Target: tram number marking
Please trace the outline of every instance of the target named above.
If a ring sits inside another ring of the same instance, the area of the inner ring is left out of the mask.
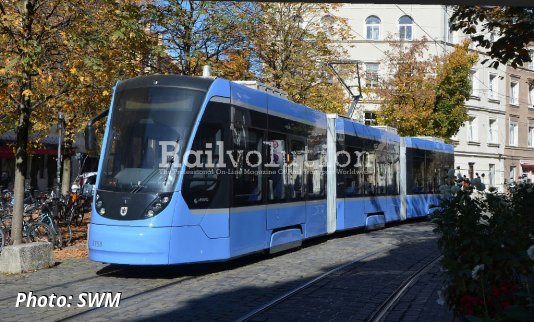
[[[92,245],[93,247],[97,247],[99,248],[103,246],[103,242],[101,241],[94,240],[92,241]]]

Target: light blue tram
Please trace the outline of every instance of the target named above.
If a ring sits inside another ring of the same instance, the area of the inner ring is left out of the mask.
[[[305,239],[349,229],[366,227],[370,229],[383,226],[387,223],[428,215],[431,204],[436,203],[438,188],[454,161],[452,146],[430,139],[400,137],[393,132],[363,125],[337,115],[325,114],[297,104],[277,95],[221,79],[155,75],[118,82],[115,87],[102,147],[89,235],[89,256],[91,260],[109,263],[147,265],[221,261],[260,251],[276,252],[299,246]],[[93,119],[86,130],[89,147],[94,137],[91,132]]]

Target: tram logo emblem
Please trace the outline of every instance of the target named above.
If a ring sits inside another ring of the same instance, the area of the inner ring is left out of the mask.
[[[121,207],[120,212],[121,216],[125,216],[127,214],[128,208],[129,207]]]

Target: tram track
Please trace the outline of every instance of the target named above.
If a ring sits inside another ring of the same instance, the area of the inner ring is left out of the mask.
[[[420,267],[437,253],[428,246],[433,238],[423,235],[413,242],[413,236],[407,236],[394,227],[393,231],[384,230],[361,240],[327,246],[320,246],[326,249],[334,248],[344,255],[348,245],[359,245],[362,249],[352,252],[352,256],[334,261],[331,255],[330,265],[325,263],[313,270],[313,274],[301,273],[281,279],[282,284],[273,285],[273,276],[280,275],[274,270],[272,274],[263,272],[289,263],[292,268],[300,267],[302,261],[307,268],[314,268],[315,252],[309,252],[299,259],[296,255],[277,257],[272,263],[263,256],[249,257],[225,263],[213,263],[209,265],[189,265],[177,267],[152,267],[148,270],[138,267],[112,265],[95,267],[97,275],[87,276],[80,271],[69,280],[64,279],[53,286],[35,284],[34,293],[49,292],[58,293],[58,287],[65,294],[82,291],[122,291],[120,310],[105,308],[73,306],[62,310],[53,310],[43,315],[43,320],[66,321],[110,317],[115,319],[126,318],[136,319],[146,315],[139,311],[139,303],[146,303],[146,307],[152,309],[155,315],[170,318],[185,312],[189,318],[196,319],[219,317],[229,321],[241,316],[237,321],[257,320],[267,316],[278,316],[289,310],[296,301],[311,301],[319,299],[312,308],[322,316],[323,305],[329,306],[328,302],[320,302],[321,293],[327,294],[336,288],[341,291],[359,290],[356,299],[375,299],[365,302],[365,310],[360,310],[359,321],[366,321],[369,313],[395,289],[404,282],[405,278],[416,270],[420,272]],[[153,305],[155,299],[166,301],[166,294],[174,294],[172,303]],[[223,310],[212,310],[209,303],[214,301],[229,306]],[[374,278],[388,286],[377,290],[369,280]],[[190,298],[184,295],[193,288],[201,289],[197,296]],[[260,281],[239,279],[242,275],[246,277],[260,273]],[[354,281],[355,288],[348,284],[339,284],[339,278]],[[66,265],[62,271],[70,271],[74,266]],[[296,261],[287,261],[287,257],[297,257]],[[393,304],[388,307],[395,311],[397,306]],[[88,266],[83,266],[83,271],[90,271]],[[235,300],[247,299],[246,304]],[[192,308],[204,313],[191,312]],[[410,254],[418,254],[414,259]],[[239,283],[224,281],[228,279]],[[257,269],[256,262],[262,267]],[[372,292],[366,292],[368,286]]]
[[[125,303],[124,302],[132,300],[138,297],[159,291],[168,287],[174,286],[194,279],[201,276],[189,276],[178,280],[175,280],[169,283],[164,283],[163,285],[159,285],[150,289],[139,292],[123,298],[121,298],[121,304]],[[95,307],[90,309],[80,312],[58,320],[62,322],[65,321],[71,321],[80,318],[80,317],[99,310],[106,309],[108,308],[104,307]]]
[[[360,256],[348,263],[342,265],[330,270],[315,278],[285,293],[254,310],[239,318],[234,322],[242,322],[249,321],[272,308],[313,285],[336,273],[354,269],[361,265],[365,265],[360,261],[370,258],[380,252],[387,251],[393,247],[384,247],[371,253]],[[370,322],[378,322],[382,321],[386,318],[388,313],[398,302],[407,291],[431,268],[443,257],[439,255],[426,262],[412,274],[401,282],[399,286],[389,295],[387,299],[380,304],[369,316],[365,321]]]
[[[388,312],[395,306],[402,297],[419,279],[422,276],[437,263],[442,258],[442,254],[425,263],[419,270],[416,271],[402,282],[400,286],[374,311],[366,321],[369,322],[379,322],[383,321],[387,316]]]
[[[392,245],[390,246],[384,247],[377,249],[375,249],[371,252],[358,257],[351,261],[330,270],[295,288],[287,292],[265,304],[258,308],[235,320],[235,322],[243,322],[248,321],[254,317],[284,301],[294,295],[330,276],[335,273],[342,271],[357,265],[358,263],[363,265],[362,261],[372,257],[379,253],[387,251],[395,247],[397,245]]]
[[[397,245],[391,245],[377,249],[374,249],[370,252],[358,257],[350,262],[337,267],[316,277],[311,280],[263,306],[258,310],[256,310],[248,314],[243,318],[238,319],[237,321],[247,321],[248,319],[269,308],[289,297],[312,285],[334,273],[344,270],[364,260],[372,257],[378,254],[389,250],[395,247]],[[205,274],[194,276],[188,276],[178,280],[173,280],[172,282],[161,284],[155,287],[121,298],[121,306],[125,303],[145,295],[163,290],[170,287],[174,287],[182,283],[204,276],[208,275],[212,272],[207,272]],[[105,309],[105,307],[97,307],[88,309],[58,320],[59,321],[71,321],[100,310]]]

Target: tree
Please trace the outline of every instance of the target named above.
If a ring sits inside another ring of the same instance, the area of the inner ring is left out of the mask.
[[[232,54],[236,55],[238,50],[247,48],[245,36],[242,32],[243,28],[247,23],[246,17],[239,14],[242,8],[249,4],[236,2],[196,1],[186,0],[167,0],[149,6],[152,12],[152,30],[160,35],[161,42],[166,47],[168,56],[176,64],[173,72],[185,75],[199,75],[205,63],[218,64],[219,60],[226,59]]]
[[[509,64],[514,68],[532,60],[528,52],[527,45],[531,44],[534,40],[534,7],[498,6],[456,6],[450,19],[453,30],[461,30],[468,35],[471,35],[471,40],[481,47],[489,49],[488,53],[494,61],[490,65],[497,67],[500,63]]]
[[[55,86],[46,86],[53,78],[51,72],[61,66],[63,57],[61,50],[67,40],[65,31],[80,14],[81,3],[62,1],[49,1],[29,0],[19,1],[10,0],[0,3],[0,37],[2,48],[1,59],[3,63],[0,74],[1,94],[5,114],[16,120],[15,130],[17,136],[15,146],[16,163],[14,193],[14,203],[12,232],[14,244],[20,244],[22,240],[22,225],[23,205],[29,131],[31,127],[30,121],[32,114],[49,102],[67,93],[69,87],[59,83]]]
[[[424,38],[409,45],[398,42],[391,42],[392,50],[387,51],[385,61],[388,70],[393,71],[393,75],[383,80],[375,90],[382,101],[382,105],[378,113],[378,123],[397,128],[398,132],[401,136],[430,136],[439,137],[447,140],[458,131],[467,118],[465,102],[470,96],[471,88],[469,77],[470,68],[477,62],[477,55],[469,52],[467,43],[454,47],[453,51],[441,59],[436,56],[425,57],[427,46]]]
[[[347,103],[346,97],[341,86],[332,84],[332,76],[328,71],[326,65],[328,61],[337,60],[343,57],[345,53],[341,47],[335,45],[334,40],[341,40],[349,37],[349,29],[345,20],[335,16],[331,12],[335,11],[337,5],[305,3],[254,3],[248,12],[249,20],[247,34],[260,67],[260,80],[268,84],[286,91],[290,99],[326,112],[343,112]]]
[[[22,225],[24,186],[28,153],[29,135],[48,133],[50,127],[57,122],[56,116],[58,111],[64,112],[70,122],[67,134],[72,137],[74,130],[86,122],[88,118],[108,104],[110,83],[120,76],[132,76],[142,70],[148,49],[139,39],[145,36],[144,28],[139,23],[138,1],[128,0],[121,1],[35,0],[10,0],[0,3],[0,44],[3,49],[0,53],[0,98],[3,102],[2,111],[6,121],[1,124],[8,127],[14,123],[17,136],[15,144],[16,161],[12,234],[15,245],[22,242]]]
[[[56,108],[65,114],[66,123],[65,142],[65,151],[68,153],[75,140],[75,136],[83,130],[87,120],[108,107],[110,103],[112,88],[118,80],[129,78],[149,73],[159,73],[171,70],[171,63],[163,51],[164,47],[159,44],[157,35],[149,31],[150,19],[150,12],[147,7],[147,1],[129,0],[120,1],[94,1],[87,9],[86,15],[73,26],[69,39],[69,50],[73,59],[65,63],[65,76],[71,83],[76,85],[71,87],[70,95],[61,97],[60,101]],[[63,194],[68,190],[70,174],[70,158],[64,158],[63,167]],[[102,122],[98,128],[102,133],[104,123]]]
[[[436,57],[424,58],[427,47],[424,37],[421,41],[415,41],[410,45],[394,41],[390,42],[392,49],[385,52],[386,70],[393,72],[392,76],[384,79],[375,90],[382,101],[382,105],[377,114],[377,122],[397,128],[398,132],[401,136],[427,135],[435,101],[435,91],[437,83],[435,76],[437,65]]]
[[[70,95],[62,97],[59,108],[66,114],[67,124],[67,139],[73,142],[75,134],[82,130],[88,119],[109,106],[113,87],[118,80],[125,79],[149,73],[162,73],[171,69],[172,64],[164,52],[164,47],[159,44],[157,35],[149,31],[151,11],[147,9],[146,1],[130,0],[120,1],[95,1],[89,6],[84,18],[79,20],[71,29],[68,46],[68,51],[72,53],[64,64],[64,77],[77,86],[72,86]]]
[[[249,49],[239,49],[235,50],[227,50],[222,53],[223,58],[209,62],[213,67],[214,75],[223,77],[229,80],[248,80],[255,79],[256,74],[252,71],[253,67],[252,58],[251,59],[252,51]]]
[[[469,51],[469,43],[465,42],[461,45],[455,46],[453,51],[446,56],[444,62],[439,64],[437,70],[437,82],[435,102],[431,126],[433,136],[447,139],[456,134],[459,129],[468,118],[467,112],[465,106],[465,101],[469,99],[471,94],[471,82],[470,77],[471,69],[478,60],[478,54]]]

